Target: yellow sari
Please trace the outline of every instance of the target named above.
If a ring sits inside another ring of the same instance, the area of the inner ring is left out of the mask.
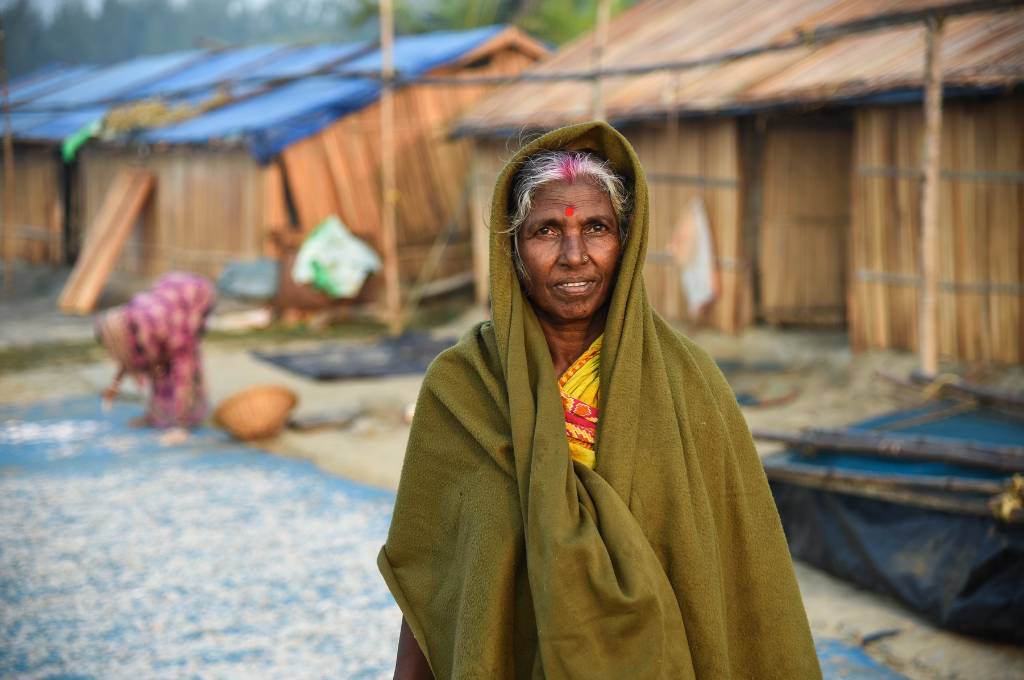
[[[596,461],[595,443],[599,413],[599,394],[600,352],[604,335],[598,337],[584,353],[563,373],[558,382],[565,415],[565,425],[571,458],[593,469]]]

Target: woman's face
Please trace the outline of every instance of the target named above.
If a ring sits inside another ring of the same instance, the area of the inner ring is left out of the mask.
[[[588,320],[607,302],[613,288],[621,247],[618,222],[608,196],[594,184],[585,180],[576,183],[552,182],[539,188],[534,197],[532,211],[518,233],[518,249],[526,274],[524,286],[536,310],[556,324]]]

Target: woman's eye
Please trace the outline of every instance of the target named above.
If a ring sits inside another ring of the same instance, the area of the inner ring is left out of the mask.
[[[535,231],[535,235],[540,236],[545,236],[550,235],[554,233],[554,231],[551,227],[547,226],[541,226]]]
[[[591,225],[590,230],[596,232],[605,232],[609,230],[606,224],[600,223],[595,223]]]

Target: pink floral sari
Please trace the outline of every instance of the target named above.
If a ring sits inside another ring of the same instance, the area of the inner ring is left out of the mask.
[[[159,278],[152,290],[135,295],[124,308],[131,339],[129,371],[145,374],[152,382],[152,391],[146,415],[147,423],[155,427],[194,426],[203,420],[208,409],[200,355],[200,339],[206,319],[216,300],[215,288],[206,278],[186,273],[171,273]]]

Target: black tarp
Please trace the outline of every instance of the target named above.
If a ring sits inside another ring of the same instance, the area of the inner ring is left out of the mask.
[[[1002,524],[992,519],[947,513],[797,486],[789,483],[770,482],[793,556],[864,588],[891,595],[944,628],[1024,644],[1024,526]]]
[[[788,481],[772,480],[771,486],[793,556],[860,586],[892,596],[944,628],[1005,641],[1024,643],[1024,525],[1005,523],[995,518],[960,514],[804,486]],[[858,430],[883,428],[892,433],[919,434],[1008,445],[1024,443],[1024,421],[980,410],[927,420],[929,408],[939,414],[945,406],[940,404],[921,410],[890,415],[854,426]],[[1003,479],[1008,475],[933,463],[885,461],[867,456],[821,452],[812,457],[789,452],[764,460],[770,477],[773,464],[798,459],[804,464],[824,466],[834,469],[870,470],[897,477],[901,474],[959,475],[963,477]],[[901,422],[914,423],[900,428]]]
[[[363,342],[327,343],[315,348],[296,351],[268,352],[252,352],[256,357],[285,369],[316,380],[333,380],[417,373],[423,373],[438,354],[456,343],[455,339],[437,339],[422,333],[408,332],[398,337]]]

